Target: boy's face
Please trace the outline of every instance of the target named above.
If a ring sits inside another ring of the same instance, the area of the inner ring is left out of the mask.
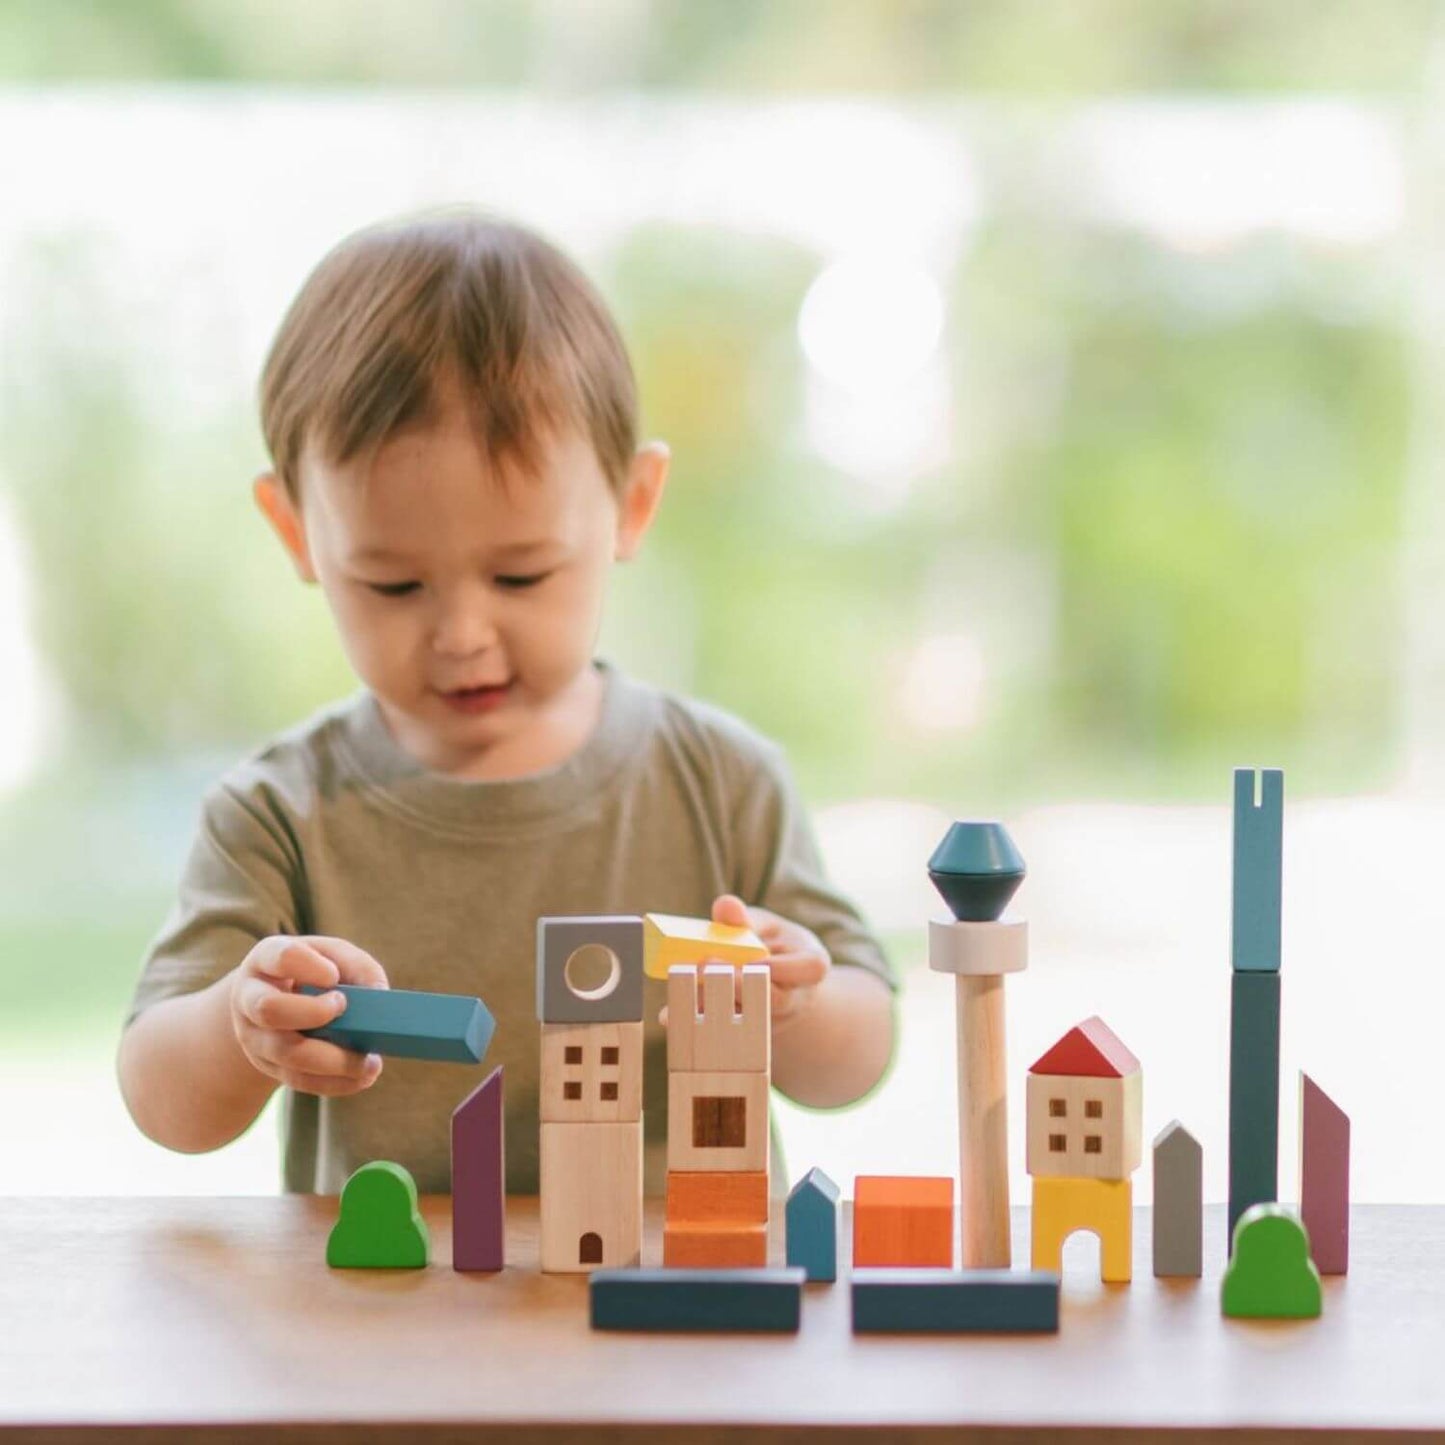
[[[310,452],[303,458],[299,510],[274,477],[259,478],[256,495],[304,577],[322,586],[352,667],[376,696],[397,742],[426,766],[451,774],[504,775],[551,766],[584,736],[598,698],[592,660],[611,563],[633,556],[654,514],[667,475],[667,450],[657,445],[639,450],[621,496],[608,485],[590,443],[581,435],[560,436],[545,446],[537,476],[498,477],[490,471],[460,406],[453,403],[432,426],[399,432],[367,460],[334,466]]]

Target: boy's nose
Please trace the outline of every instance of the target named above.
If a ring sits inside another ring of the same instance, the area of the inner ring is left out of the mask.
[[[445,607],[437,623],[433,637],[433,648],[440,655],[450,657],[466,657],[485,650],[496,641],[496,629],[486,609],[473,600],[452,602]]]

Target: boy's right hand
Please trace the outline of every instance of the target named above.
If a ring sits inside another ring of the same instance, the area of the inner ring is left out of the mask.
[[[299,1031],[327,1025],[345,1010],[344,996],[337,991],[313,995],[298,992],[303,983],[326,989],[338,983],[384,988],[390,986],[382,966],[362,949],[338,938],[274,936],[259,941],[231,976],[230,1013],[235,1036],[246,1058],[259,1072],[296,1091],[337,1097],[354,1094],[370,1086],[381,1073],[382,1061],[378,1054],[363,1055],[324,1040],[306,1037]]]

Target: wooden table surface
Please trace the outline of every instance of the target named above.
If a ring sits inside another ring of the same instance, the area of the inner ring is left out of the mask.
[[[1313,1426],[1340,1440],[1367,1428],[1392,1433],[1445,1429],[1445,1208],[1359,1207],[1350,1277],[1326,1282],[1324,1319],[1295,1325],[1223,1321],[1216,1306],[1223,1223],[1218,1210],[1205,1222],[1211,1257],[1203,1282],[1156,1282],[1148,1271],[1148,1212],[1136,1220],[1136,1282],[1127,1288],[1067,1278],[1058,1337],[852,1337],[846,1283],[809,1286],[799,1336],[670,1336],[591,1333],[584,1278],[536,1273],[536,1201],[510,1201],[507,1269],[499,1275],[459,1275],[451,1269],[447,1200],[425,1199],[435,1262],[421,1272],[329,1271],[323,1260],[335,1199],[278,1197],[215,1199],[0,1198],[0,1441],[119,1438],[402,1441],[694,1439],[834,1439],[840,1427],[865,1427],[878,1438],[921,1439],[948,1428],[948,1438],[1042,1440],[1067,1430],[1070,1441],[1114,1439],[1121,1429],[1172,1427],[1195,1439],[1229,1430],[1237,1443]],[[649,1215],[647,1263],[655,1262],[660,1220]],[[1024,1213],[1015,1212],[1016,1250],[1023,1239]]]

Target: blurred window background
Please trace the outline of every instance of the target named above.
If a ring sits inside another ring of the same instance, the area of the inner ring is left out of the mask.
[[[951,985],[923,967],[927,856],[951,816],[1004,817],[1031,866],[1015,907],[1033,921],[1032,969],[1010,985],[1013,1157],[1022,1183],[1022,1071],[1071,1023],[1100,1012],[1145,1062],[1147,1132],[1178,1116],[1205,1142],[1210,1194],[1222,1194],[1227,1043],[1230,768],[1283,765],[1287,778],[1282,1185],[1293,1188],[1294,1070],[1304,1066],[1354,1117],[1360,1198],[1439,1199],[1445,1170],[1407,1134],[1408,1101],[1423,1091],[1445,993],[1430,961],[1445,923],[1433,866],[1445,834],[1445,489],[1441,434],[1445,125],[1439,27],[1424,0],[1294,7],[1119,0],[966,7],[943,0],[460,0],[93,4],[0,0],[0,1114],[0,1190],[26,1192],[248,1192],[278,1187],[274,1119],[204,1159],[167,1155],[134,1132],[112,1083],[114,1043],[145,944],[166,910],[205,783],[247,750],[353,687],[318,595],[299,588],[250,504],[249,481],[263,466],[254,384],[270,336],[305,273],[343,233],[380,218],[444,203],[478,203],[537,226],[584,263],[618,313],[639,373],[646,432],[672,444],[675,479],[649,548],[619,576],[602,650],[646,678],[729,706],[787,745],[836,876],[861,902],[905,976],[900,1059],[885,1087],[859,1109],[829,1116],[781,1107],[793,1169],[941,1172],[955,1167]]]

